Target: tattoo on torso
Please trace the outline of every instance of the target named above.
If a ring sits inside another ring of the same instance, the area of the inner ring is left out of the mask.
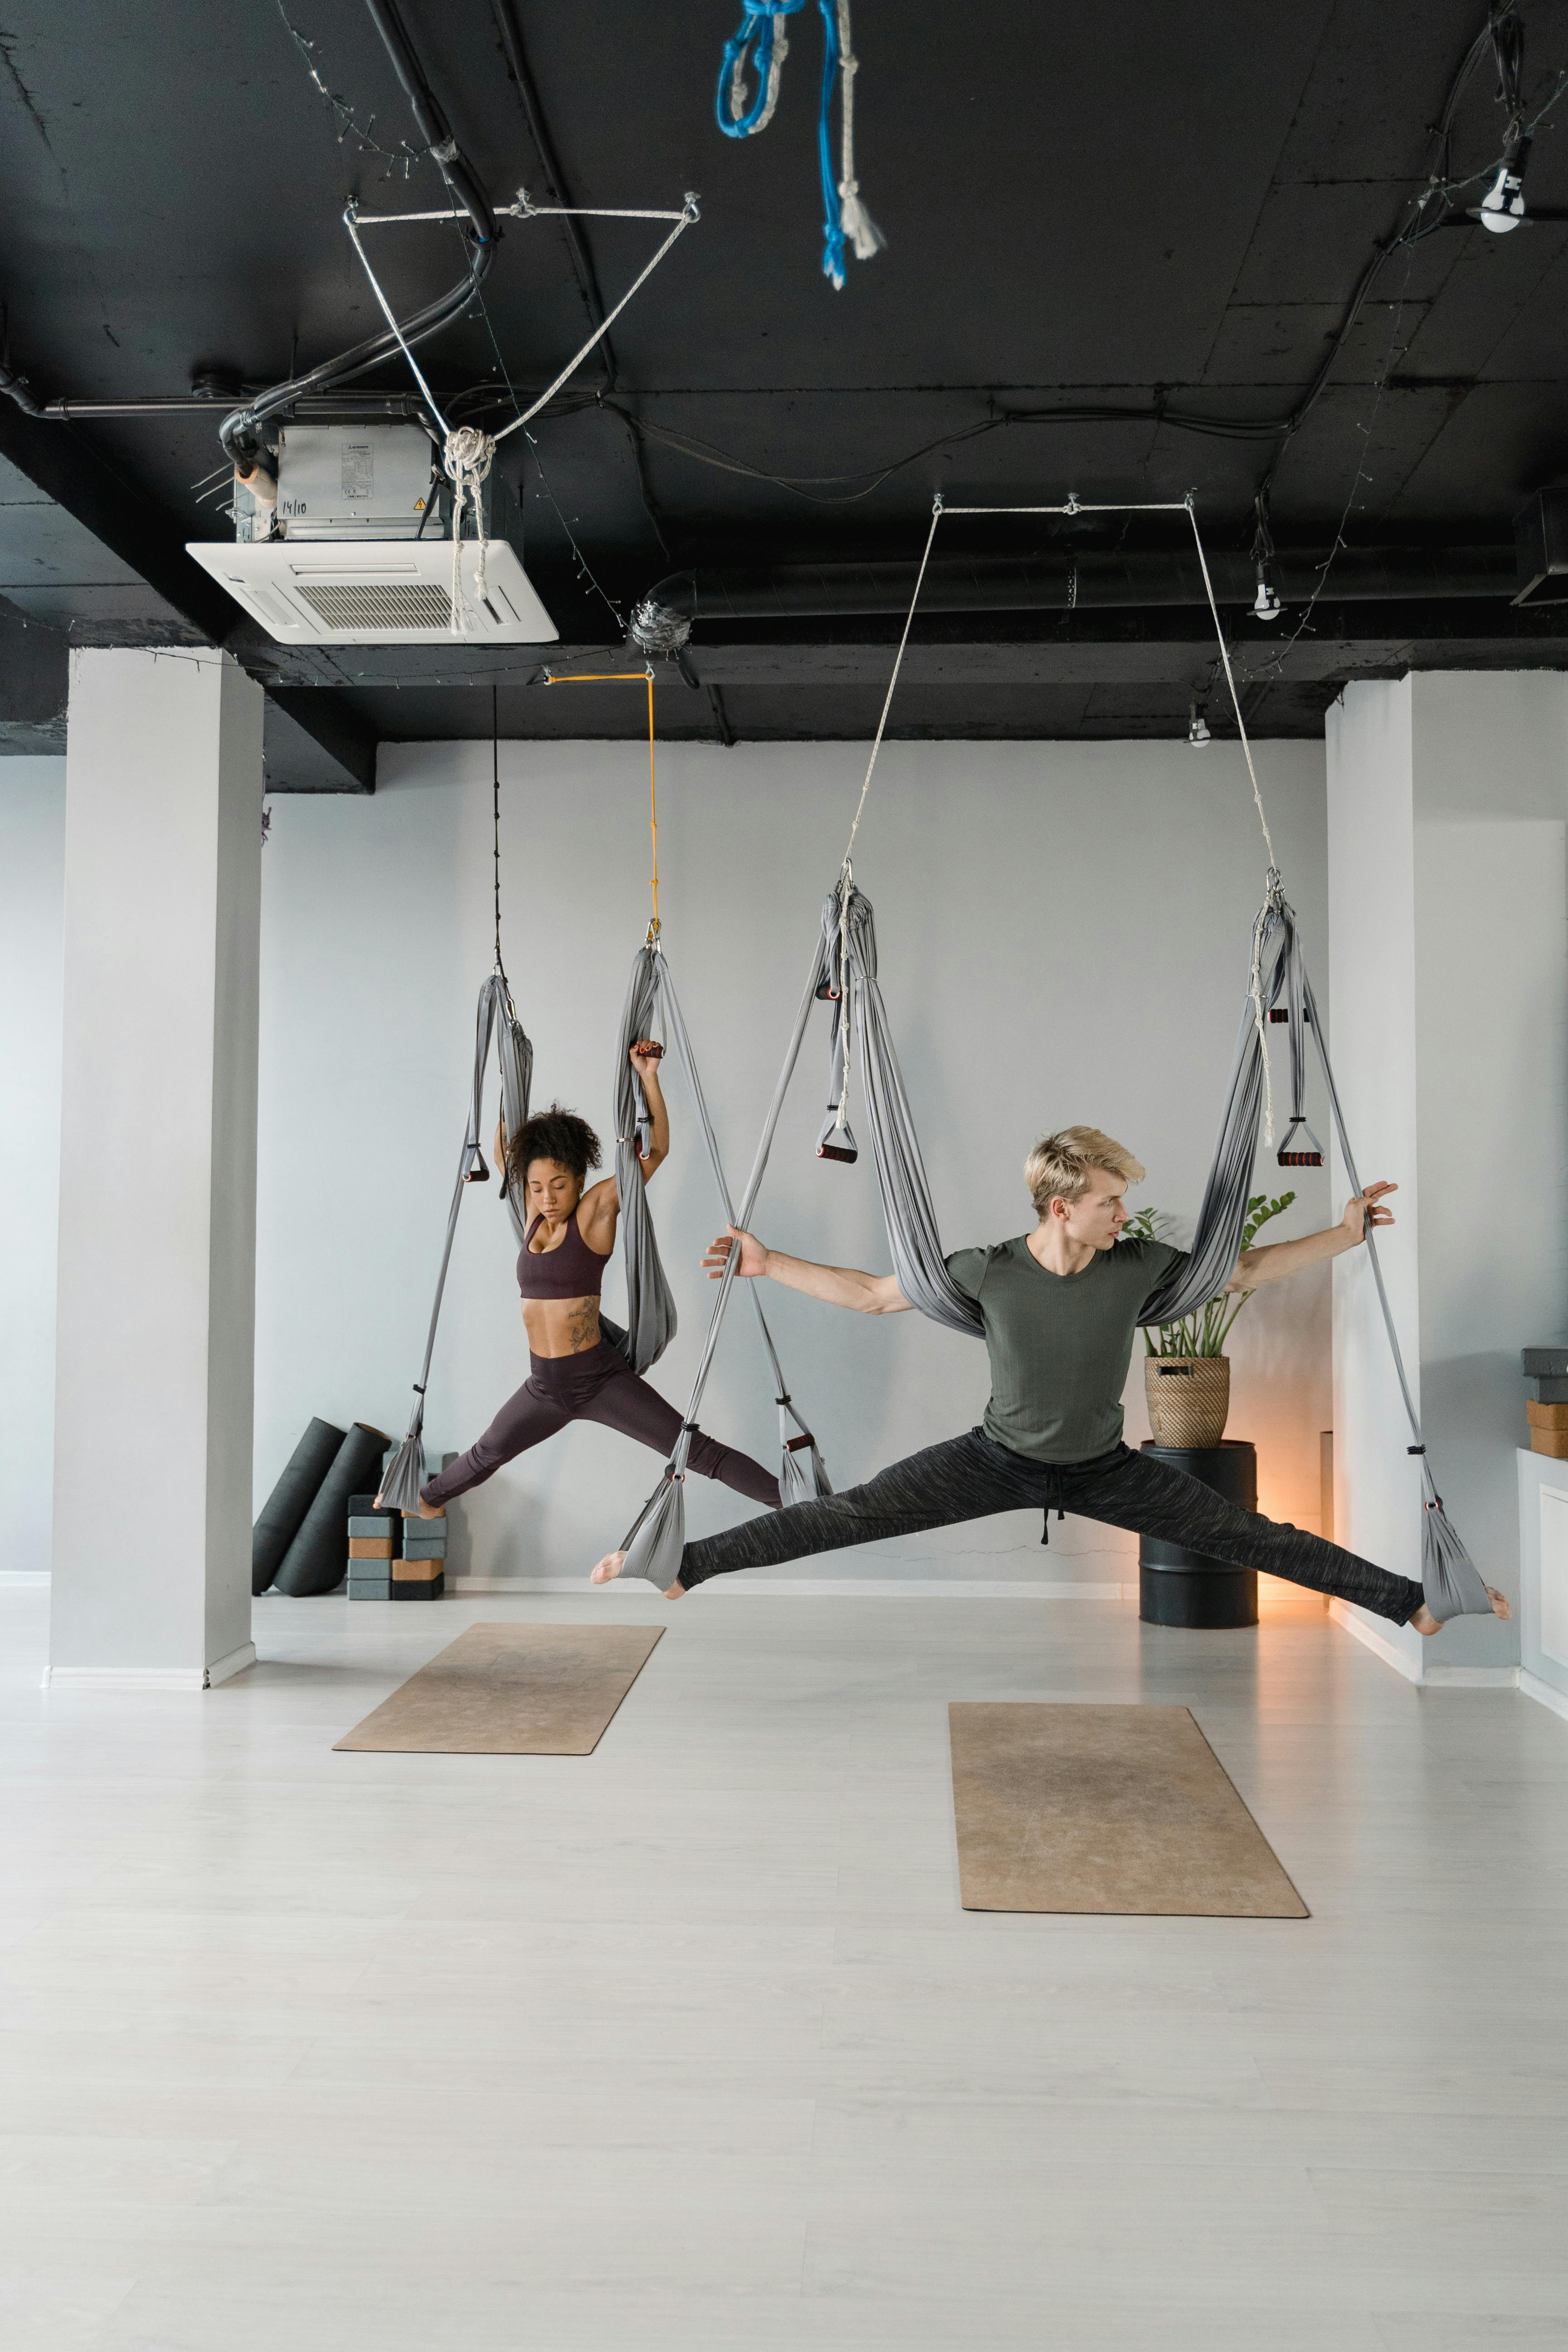
[[[574,1352],[583,1351],[597,1344],[599,1339],[599,1311],[597,1300],[584,1298],[574,1303],[569,1314],[568,1337]]]

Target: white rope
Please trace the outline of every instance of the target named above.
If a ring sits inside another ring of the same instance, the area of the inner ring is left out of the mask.
[[[684,216],[681,212],[668,209],[581,207],[534,205],[524,189],[520,189],[514,204],[494,207],[498,217],[524,218],[563,216],[678,221]],[[361,226],[471,219],[467,206],[383,215],[356,212],[355,218]]]
[[[784,16],[774,16],[771,57],[764,104],[750,135],[760,133],[771,122],[778,102],[784,66],[789,48]],[[746,113],[748,101],[745,79],[746,60],[744,50],[738,50],[731,73],[729,98],[730,121],[738,124]]]
[[[449,433],[449,428],[372,268],[358,234],[356,208],[352,199],[342,214],[343,222],[378,304],[431,410],[444,435]]]
[[[931,520],[915,584],[898,648],[843,861],[844,874],[848,877],[852,854],[901,667],[913,619],[937,530],[944,509],[940,492],[933,499]]]
[[[841,174],[837,188],[841,201],[840,226],[860,260],[867,261],[886,247],[886,238],[861,203],[855,168],[853,119],[854,80],[859,63],[853,52],[849,0],[837,0],[841,93]]]
[[[1266,1025],[1261,964],[1263,929],[1268,910],[1282,896],[1282,882],[1234,676],[1228,646],[1220,618],[1191,492],[1185,503],[1251,784],[1253,798],[1269,856],[1264,903],[1255,924],[1251,969],[1250,992],[1262,1060],[1265,1087],[1265,1145],[1272,1145],[1275,1139],[1271,1065]]]
[[[1254,801],[1268,854],[1270,876],[1278,877],[1278,863],[1234,677],[1227,643],[1221,623],[1194,508],[1193,494],[1184,502],[1193,530],[1193,535],[1251,783]]]
[[[477,543],[476,591],[482,601],[486,589],[487,549],[480,488],[490,470],[498,443],[526,425],[544,407],[597,343],[688,227],[700,217],[698,198],[689,192],[680,211],[595,213],[593,216],[669,220],[676,226],[617,303],[543,393],[521,415],[494,437],[471,425],[452,429],[443,414],[372,268],[358,233],[360,216],[352,199],[342,216],[373,292],[444,436],[443,467],[454,488],[452,530],[453,550],[449,625],[452,635],[464,634],[468,609],[460,570],[464,506],[471,508]],[[524,216],[565,213],[577,208],[533,206],[521,189],[517,206],[509,209]],[[372,216],[382,221],[468,217],[467,212]]]
[[[1268,860],[1264,903],[1254,928],[1250,993],[1262,1055],[1265,1087],[1265,1141],[1274,1142],[1272,1080],[1263,1001],[1261,961],[1263,927],[1268,912],[1282,898],[1282,881],[1196,515],[1194,492],[1181,501],[1084,502],[1070,493],[1066,502],[1021,506],[946,506],[939,493],[934,499],[931,523],[843,861],[840,935],[840,965],[847,1001],[848,985],[847,900],[852,882],[851,856],[867,799],[939,522],[944,515],[976,517],[1023,515],[1075,517],[1087,514],[1147,512],[1184,512],[1189,520]],[[848,1088],[848,1049],[847,1031],[845,1083],[839,1105],[837,1125],[845,1125]],[[1076,565],[1072,576],[1072,603],[1077,605]]]
[[[521,218],[560,216],[671,221],[685,224],[696,216],[697,196],[689,194],[681,210],[637,208],[579,207],[535,205],[528,195],[526,189],[519,188],[516,202],[511,205],[496,208],[500,215]]]
[[[495,448],[494,440],[479,427],[464,426],[447,432],[443,457],[443,467],[453,485],[451,634],[463,635],[468,608],[461,574],[463,517],[466,504],[471,508],[477,545],[476,593],[481,602],[485,599],[487,547],[480,488],[490,472]]]
[[[674,218],[677,225],[620,299],[552,382],[523,413],[494,437],[498,443],[526,425],[543,408],[605,335],[647,279],[651,276],[687,228],[700,217],[696,194],[688,194],[684,208],[678,216],[668,214],[616,216]]]

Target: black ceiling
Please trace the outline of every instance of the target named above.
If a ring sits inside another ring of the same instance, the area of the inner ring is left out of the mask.
[[[1214,549],[1246,558],[1258,487],[1271,477],[1273,533],[1299,595],[1272,628],[1247,614],[1247,563],[1232,562],[1226,616],[1259,732],[1310,733],[1345,676],[1454,663],[1568,666],[1568,624],[1510,607],[1507,551],[1515,508],[1568,467],[1565,214],[1501,239],[1459,226],[1393,253],[1299,432],[1230,439],[1176,428],[1171,409],[1217,422],[1284,418],[1313,379],[1376,243],[1397,230],[1431,163],[1430,127],[1486,15],[1480,0],[1308,1],[1288,11],[1210,0],[1124,0],[1078,12],[863,0],[855,7],[858,176],[889,247],[836,293],[823,278],[815,146],[822,31],[814,9],[795,16],[777,117],[755,141],[719,136],[712,92],[739,0],[660,9],[623,0],[507,0],[532,76],[544,140],[573,203],[669,205],[698,190],[703,214],[562,399],[505,448],[501,518],[563,630],[558,662],[620,643],[628,601],[672,571],[757,576],[813,565],[827,586],[814,601],[697,621],[687,684],[672,669],[658,707],[668,733],[784,738],[864,735],[874,726],[899,620],[863,594],[834,609],[838,568],[881,559],[902,599],[935,491],[980,501],[1179,499],[1191,488]],[[362,337],[376,318],[338,215],[352,193],[370,210],[446,201],[429,160],[404,171],[340,131],[273,0],[12,0],[0,40],[0,192],[8,357],[40,399],[184,394],[203,367],[260,387]],[[216,410],[126,421],[39,424],[0,399],[0,594],[10,600],[0,733],[15,750],[52,739],[39,633],[98,644],[217,634],[279,690],[268,754],[279,784],[363,778],[374,740],[488,733],[494,679],[508,735],[636,732],[636,698],[588,687],[552,695],[529,649],[284,650],[258,638],[178,550],[227,527],[193,487],[220,464]],[[1097,591],[1097,560],[1174,545],[1165,526],[948,522],[949,554],[1083,561],[1084,591],[922,614],[891,731],[986,738],[1182,733],[1215,651],[1201,606]],[[593,301],[558,222],[508,223],[483,302],[423,355],[438,397],[499,423],[505,389],[540,390],[587,331]],[[458,139],[495,202],[550,184],[489,0],[404,0],[404,16]],[[416,134],[363,0],[285,0],[323,79],[388,149]],[[395,302],[412,308],[458,276],[455,228],[385,231],[376,249]],[[1489,55],[1472,74],[1454,121],[1456,177],[1493,160],[1504,129]],[[1540,108],[1568,62],[1568,0],[1525,0],[1527,110]],[[602,299],[614,301],[662,230],[590,220],[580,233]],[[1539,127],[1525,185],[1533,211],[1568,208],[1568,100]],[[1383,591],[1333,576],[1300,635],[1304,593],[1341,529],[1384,564]],[[1144,411],[1112,422],[1027,417],[1068,406]],[[402,361],[373,381],[404,389]]]

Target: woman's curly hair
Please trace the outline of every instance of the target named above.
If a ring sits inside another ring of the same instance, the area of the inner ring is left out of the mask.
[[[529,1166],[537,1160],[550,1160],[571,1171],[583,1183],[589,1171],[601,1165],[601,1146],[596,1133],[583,1118],[555,1102],[547,1110],[530,1117],[514,1138],[509,1138],[508,1159],[510,1176],[520,1188],[526,1183]]]

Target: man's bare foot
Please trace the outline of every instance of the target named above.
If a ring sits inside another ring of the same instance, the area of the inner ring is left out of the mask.
[[[429,1519],[446,1516],[444,1506],[431,1506],[426,1504],[421,1495],[416,1499],[416,1514],[422,1519]],[[404,1516],[414,1516],[406,1512]]]
[[[1408,1622],[1421,1635],[1429,1636],[1441,1631],[1443,1622],[1435,1617],[1424,1602]],[[1486,1589],[1492,1605],[1492,1613],[1500,1620],[1507,1621],[1512,1616],[1510,1602],[1500,1591],[1489,1585]]]
[[[613,1552],[604,1557],[592,1571],[590,1580],[596,1584],[605,1584],[620,1577],[627,1554],[624,1550]],[[666,1589],[663,1596],[668,1600],[674,1601],[685,1596],[686,1588],[678,1580]]]

